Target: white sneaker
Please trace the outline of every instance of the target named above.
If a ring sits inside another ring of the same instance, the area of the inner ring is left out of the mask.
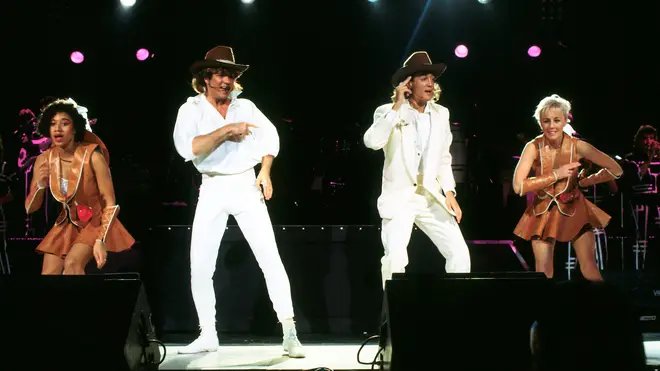
[[[305,358],[305,353],[302,345],[297,337],[297,333],[295,327],[290,327],[292,328],[284,329],[283,344],[284,351],[292,358]]]
[[[219,344],[217,333],[206,333],[202,332],[202,334],[198,338],[188,345],[181,348],[178,351],[179,354],[193,354],[207,352],[214,352],[218,350]]]

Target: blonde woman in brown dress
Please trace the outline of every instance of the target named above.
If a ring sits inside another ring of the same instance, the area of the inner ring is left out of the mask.
[[[531,192],[535,193],[533,203],[526,210],[514,231],[516,235],[531,242],[535,258],[537,272],[543,272],[549,279],[554,275],[553,258],[555,242],[572,242],[583,276],[590,281],[601,281],[602,277],[596,263],[594,250],[595,244],[593,228],[605,228],[612,218],[585,198],[579,188],[585,187],[619,178],[624,173],[615,160],[588,143],[570,136],[563,131],[571,108],[570,102],[556,95],[552,95],[540,101],[534,115],[541,128],[543,133],[526,144],[515,170],[513,187],[515,192],[522,197]],[[583,159],[601,167],[600,171],[585,178],[578,176],[579,161]]]
[[[106,147],[98,137],[86,129],[87,120],[79,112],[77,104],[71,100],[57,100],[49,105],[44,111],[38,126],[39,132],[52,140],[52,146],[37,158],[34,167],[35,171],[31,184],[30,192],[25,202],[26,212],[31,213],[39,209],[43,202],[45,193],[49,189],[55,200],[62,204],[62,210],[54,225],[37,248],[37,252],[43,255],[42,275],[85,275],[85,267],[90,259],[94,258],[99,269],[105,265],[108,251],[119,252],[130,248],[135,241],[117,218],[119,207],[116,202],[109,166],[109,156]]]

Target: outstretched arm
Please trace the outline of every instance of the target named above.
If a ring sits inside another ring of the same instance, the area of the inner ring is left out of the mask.
[[[586,187],[620,178],[623,173],[623,170],[619,164],[612,158],[599,150],[587,142],[579,141],[577,145],[577,150],[579,155],[584,158],[603,168],[596,173],[580,180],[579,185],[582,187]]]

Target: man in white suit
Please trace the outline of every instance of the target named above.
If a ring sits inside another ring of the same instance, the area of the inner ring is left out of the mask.
[[[445,270],[449,273],[470,273],[471,260],[468,248],[458,224],[463,216],[456,198],[455,183],[452,171],[450,148],[452,137],[449,124],[449,110],[436,103],[440,94],[440,87],[434,82],[446,69],[445,64],[432,64],[427,52],[419,51],[412,54],[393,75],[392,83],[395,88],[392,103],[379,106],[374,113],[374,122],[364,135],[365,146],[374,150],[383,150],[385,155],[382,183],[382,192],[378,200],[378,209],[383,223],[381,236],[384,247],[384,255],[381,260],[383,287],[394,273],[403,273],[408,263],[407,248],[414,223],[428,236],[446,260]]]

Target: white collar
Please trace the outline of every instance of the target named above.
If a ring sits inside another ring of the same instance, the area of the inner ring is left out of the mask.
[[[430,101],[426,103],[423,114],[424,113],[430,113],[433,106],[433,102],[431,101]],[[416,112],[421,113],[418,111],[413,107],[412,106],[408,100],[407,99],[404,103],[404,105],[407,105],[408,107]]]

